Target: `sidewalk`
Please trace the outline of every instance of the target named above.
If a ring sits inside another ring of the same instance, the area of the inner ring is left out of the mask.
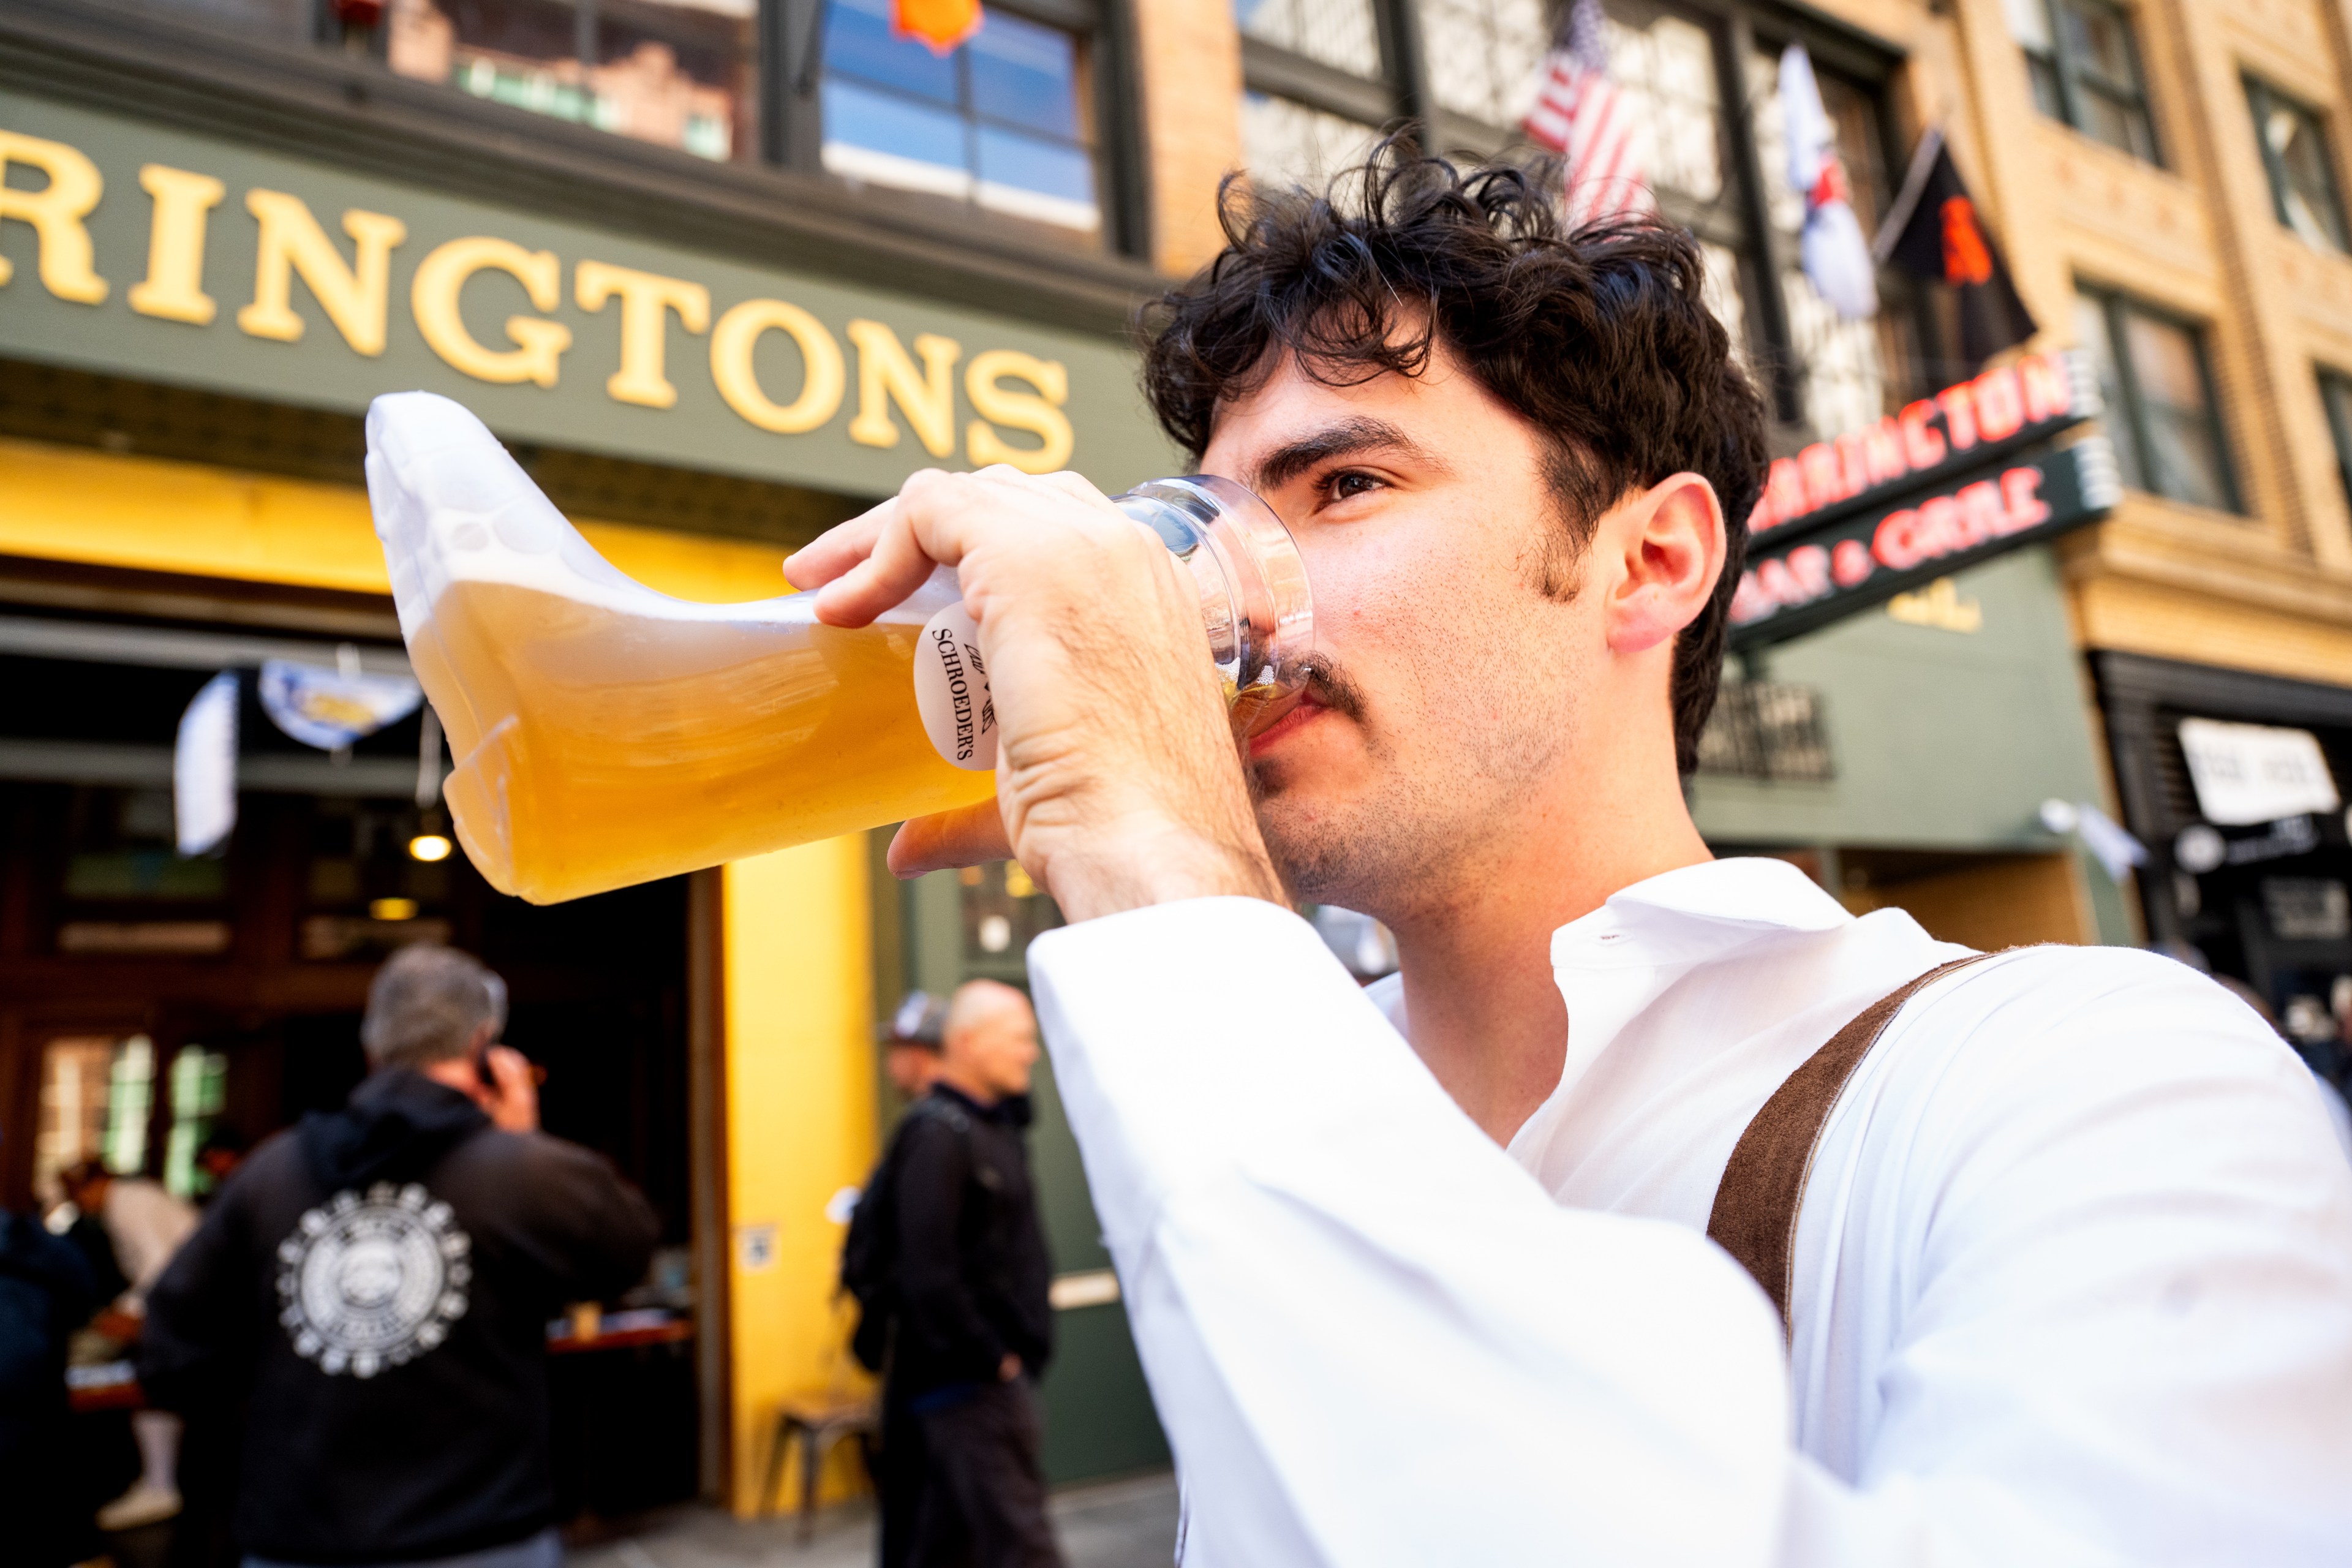
[[[861,1502],[824,1510],[813,1541],[804,1546],[798,1541],[796,1521],[780,1518],[745,1523],[715,1508],[696,1504],[665,1510],[631,1522],[622,1534],[570,1552],[570,1568],[865,1568],[875,1561],[874,1525],[870,1504]],[[1055,1494],[1051,1504],[1055,1527],[1070,1568],[1167,1568],[1171,1562],[1178,1511],[1177,1491],[1172,1473],[1162,1473],[1068,1489]]]

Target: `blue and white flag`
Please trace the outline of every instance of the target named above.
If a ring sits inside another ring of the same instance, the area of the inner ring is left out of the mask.
[[[328,752],[342,749],[415,711],[423,698],[420,687],[413,679],[353,673],[274,658],[261,666],[258,696],[266,713],[289,737]]]

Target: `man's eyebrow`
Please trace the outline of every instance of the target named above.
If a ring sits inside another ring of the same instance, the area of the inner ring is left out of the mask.
[[[1260,459],[1252,477],[1252,488],[1263,492],[1275,490],[1322,462],[1339,457],[1358,456],[1373,452],[1389,452],[1423,466],[1443,470],[1448,467],[1411,438],[1402,428],[1386,421],[1368,416],[1359,416],[1339,421],[1278,447]]]

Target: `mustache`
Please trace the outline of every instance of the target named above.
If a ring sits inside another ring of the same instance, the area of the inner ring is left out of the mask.
[[[1314,701],[1326,708],[1360,721],[1364,714],[1365,700],[1362,689],[1348,673],[1326,654],[1317,650],[1307,655],[1301,661],[1307,675],[1307,693]]]

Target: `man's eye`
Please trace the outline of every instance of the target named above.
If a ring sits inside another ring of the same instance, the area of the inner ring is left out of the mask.
[[[1326,483],[1328,498],[1334,501],[1343,500],[1360,494],[1369,493],[1381,487],[1380,481],[1371,475],[1357,471],[1344,471],[1331,477]]]

